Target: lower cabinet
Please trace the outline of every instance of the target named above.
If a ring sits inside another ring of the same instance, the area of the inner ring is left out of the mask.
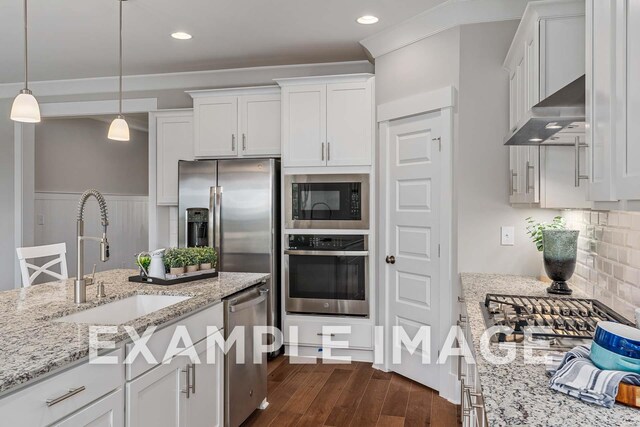
[[[126,385],[127,395],[127,427],[210,427],[223,425],[223,393],[224,379],[223,375],[224,355],[219,347],[212,347],[209,351],[215,352],[215,363],[207,364],[207,341],[206,338],[194,346],[199,360],[191,360],[189,348],[169,361],[159,365]]]
[[[56,427],[124,427],[124,392],[122,388],[81,410],[60,422],[53,425]]]
[[[484,427],[488,425],[485,412],[481,386],[478,375],[474,359],[475,359],[475,354],[460,356],[458,360],[458,379],[460,382],[461,415],[462,427]],[[459,330],[459,340],[465,340],[473,353],[473,348],[471,332],[467,319],[466,307],[461,303],[461,314],[458,322]]]

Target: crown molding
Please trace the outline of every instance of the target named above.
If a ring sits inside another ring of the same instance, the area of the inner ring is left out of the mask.
[[[364,82],[375,76],[371,73],[356,73],[354,74],[326,75],[324,76],[310,76],[287,78],[282,78],[274,79],[280,87],[312,84],[333,83],[343,83]]]
[[[527,5],[528,0],[449,0],[384,31],[364,39],[360,42],[374,59],[381,56],[437,34],[452,28],[463,25],[520,19]]]
[[[244,87],[226,88],[214,89],[194,90],[184,91],[194,99],[198,98],[214,96],[229,96],[252,95],[257,95],[280,94],[280,87],[275,84],[267,86],[254,86]]]
[[[275,78],[372,72],[374,66],[368,60],[325,63],[254,67],[188,72],[123,76],[123,92],[157,91],[162,90],[183,90],[203,88],[212,88],[230,86],[246,86],[260,84],[272,84]],[[29,82],[30,88],[36,97],[96,94],[117,93],[118,83],[118,76]],[[14,98],[24,86],[23,82],[0,84],[0,98]]]

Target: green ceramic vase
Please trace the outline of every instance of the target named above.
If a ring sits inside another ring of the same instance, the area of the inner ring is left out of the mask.
[[[547,293],[568,295],[572,292],[567,283],[575,271],[577,258],[577,247],[579,230],[543,230],[543,257],[545,270],[548,276],[553,282],[551,286],[547,288]]]

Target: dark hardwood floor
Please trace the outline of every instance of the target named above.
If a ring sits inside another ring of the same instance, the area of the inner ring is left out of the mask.
[[[433,390],[394,373],[385,373],[373,368],[370,363],[357,362],[350,364],[292,364],[287,357],[281,356],[269,362],[268,391],[269,406],[266,410],[254,412],[242,426],[427,426],[460,426],[457,407],[442,398]]]

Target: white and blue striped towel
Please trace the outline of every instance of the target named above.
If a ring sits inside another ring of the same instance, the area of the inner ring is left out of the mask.
[[[580,345],[567,352],[561,360],[557,359],[553,360],[553,356],[548,357],[547,373],[551,375],[550,388],[559,392],[567,394],[586,402],[595,404],[609,408],[613,407],[618,390],[620,381],[640,386],[640,375],[629,372],[602,370],[596,367],[590,360],[590,349],[586,346]]]

